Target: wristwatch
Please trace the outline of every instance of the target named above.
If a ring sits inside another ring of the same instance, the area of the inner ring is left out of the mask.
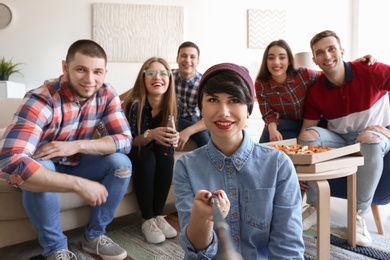
[[[146,139],[150,140],[149,136],[150,132],[150,129],[149,129],[145,131],[143,135],[145,139]]]

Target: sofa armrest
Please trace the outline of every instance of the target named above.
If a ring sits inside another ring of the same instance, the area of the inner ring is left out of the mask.
[[[6,128],[0,128],[0,140],[1,140],[5,132]]]

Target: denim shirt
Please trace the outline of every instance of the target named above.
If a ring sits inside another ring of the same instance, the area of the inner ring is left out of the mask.
[[[281,152],[261,144],[255,143],[244,130],[244,139],[238,150],[230,157],[224,156],[214,145],[210,139],[208,144],[180,157],[176,164],[174,172],[174,190],[181,229],[180,240],[181,245],[185,252],[185,259],[215,259],[218,248],[218,239],[215,232],[213,242],[204,250],[196,251],[188,239],[186,233],[195,194],[199,190],[204,189],[212,192],[218,189],[224,190],[229,198],[231,205],[229,213],[225,219],[230,228],[231,236],[235,249],[245,259],[303,259],[304,245],[302,233],[301,196],[299,184],[294,166],[288,156]]]

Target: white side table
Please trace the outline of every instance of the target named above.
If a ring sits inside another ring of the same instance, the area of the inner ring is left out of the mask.
[[[358,166],[363,165],[364,164],[363,157],[359,156],[360,157],[353,157],[357,159],[351,162],[348,157],[334,159],[326,162],[327,163],[333,163],[341,167],[339,169],[326,171],[318,173],[301,173],[297,172],[297,174],[299,181],[312,181],[316,183],[317,189],[317,260],[327,259],[326,260],[330,259],[330,189],[328,180],[343,177],[347,177],[347,200],[348,204],[347,229],[347,238],[348,244],[352,247],[356,247],[356,174]],[[346,166],[345,162],[349,162]]]
[[[0,98],[23,98],[26,92],[26,88],[24,84],[8,81],[0,81]]]

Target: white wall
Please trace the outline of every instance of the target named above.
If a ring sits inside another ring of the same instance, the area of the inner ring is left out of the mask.
[[[341,37],[344,46],[347,50],[351,44],[349,34],[351,23],[351,1],[329,0],[325,1],[307,0],[281,0],[277,1],[267,0],[248,0],[244,1],[230,0],[168,0],[164,1],[152,0],[117,0],[113,1],[89,0],[36,0],[32,1],[20,0],[2,0],[13,10],[14,18],[13,23],[7,28],[0,31],[0,57],[12,58],[16,62],[23,62],[22,71],[24,76],[12,75],[10,80],[26,84],[28,90],[37,87],[46,79],[56,77],[61,74],[61,60],[65,58],[67,47],[76,40],[83,38],[92,38],[92,3],[97,2],[183,6],[185,11],[184,30],[184,40],[192,40],[200,46],[201,51],[199,71],[203,71],[215,63],[226,61],[234,62],[248,67],[253,78],[257,75],[264,49],[247,49],[247,9],[253,9],[286,10],[287,34],[285,38],[291,46],[294,52],[309,51],[309,41],[314,34],[325,29],[335,30]],[[120,94],[132,86],[141,64],[133,63],[111,63],[108,66],[107,82],[111,83]],[[178,46],[171,46],[176,50]],[[171,65],[176,68],[176,63]]]
[[[378,60],[387,64],[390,64],[390,53],[389,49],[390,45],[390,37],[388,33],[390,1],[386,0],[360,0],[359,3],[358,32],[356,44],[358,50],[357,55],[361,56],[367,53],[373,54]]]

